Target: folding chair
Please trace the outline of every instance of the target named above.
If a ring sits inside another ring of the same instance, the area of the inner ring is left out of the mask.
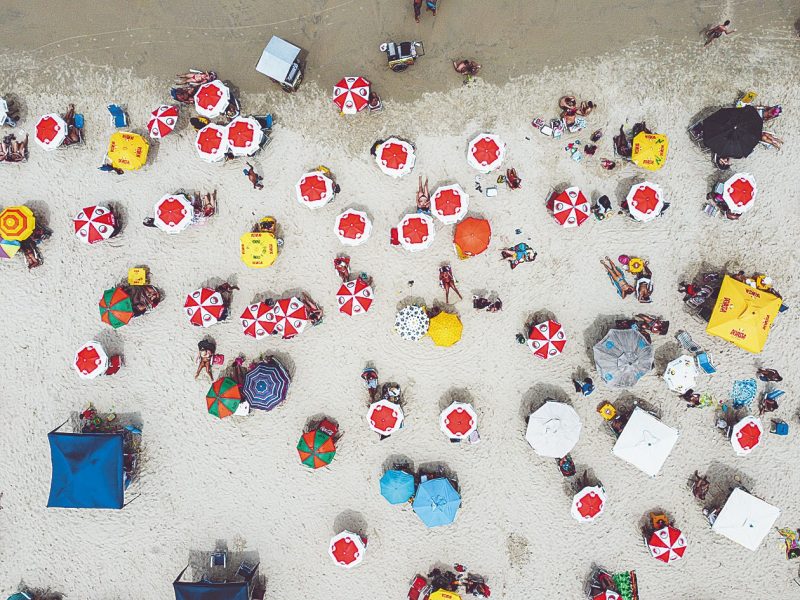
[[[700,352],[695,357],[698,365],[705,373],[710,374],[716,373],[717,370],[715,366],[713,365],[711,355],[706,352]]]
[[[115,128],[124,128],[128,126],[128,122],[126,113],[121,106],[114,104],[109,104],[107,108],[112,118],[112,123]]]
[[[702,348],[695,343],[690,336],[688,332],[681,330],[675,336],[678,342],[682,347],[690,352],[695,353],[701,352]]]
[[[227,552],[223,551],[216,551],[211,554],[210,563],[210,567],[218,567],[227,568]]]
[[[236,574],[243,577],[248,580],[252,577],[257,566],[245,561],[242,561],[237,570]]]

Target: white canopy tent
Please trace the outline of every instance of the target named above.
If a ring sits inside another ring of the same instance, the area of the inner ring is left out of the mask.
[[[757,550],[764,538],[771,530],[780,513],[779,509],[739,488],[734,488],[712,526],[712,530],[752,551]]]
[[[652,477],[657,475],[669,455],[679,436],[679,431],[663,423],[643,409],[636,407],[612,450],[613,454],[631,464]]]

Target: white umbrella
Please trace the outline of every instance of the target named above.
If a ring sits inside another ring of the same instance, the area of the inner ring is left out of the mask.
[[[334,184],[331,178],[322,171],[314,171],[303,174],[298,181],[295,188],[297,201],[311,209],[317,209],[323,207],[334,198]]]
[[[597,518],[604,510],[606,500],[606,496],[602,487],[596,486],[587,486],[574,495],[571,510],[571,514],[578,522],[590,522]]]
[[[224,113],[230,101],[230,91],[228,87],[218,79],[199,86],[194,96],[195,107],[199,115],[212,119]]]
[[[351,568],[359,564],[363,561],[366,549],[366,545],[358,534],[346,530],[330,539],[329,554],[336,564],[345,568]]]
[[[402,177],[412,171],[415,161],[415,151],[413,146],[408,142],[392,137],[385,141],[376,148],[375,156],[378,167],[386,174],[396,178]]]
[[[470,404],[454,401],[440,413],[440,428],[447,437],[453,439],[464,439],[470,436],[473,432],[477,430],[477,414]]]
[[[726,181],[723,186],[722,198],[730,211],[737,214],[743,214],[753,207],[757,192],[757,188],[755,180],[753,176],[747,173],[738,173]]]
[[[431,197],[431,210],[432,214],[445,224],[454,224],[460,221],[467,213],[469,205],[469,197],[458,184],[439,187]]]
[[[418,305],[410,305],[403,308],[397,313],[394,328],[401,338],[416,341],[420,340],[427,332],[429,328],[429,318],[424,308]]]
[[[8,106],[6,100],[0,96],[0,125],[4,124],[7,118],[8,114]]]
[[[638,221],[645,222],[651,221],[661,214],[664,207],[663,192],[660,186],[646,181],[632,186],[626,198],[629,212],[634,219]]]
[[[249,156],[254,154],[259,148],[264,136],[261,126],[257,120],[252,117],[237,117],[230,122],[226,128],[226,138],[229,151],[235,156]]]
[[[108,366],[108,356],[99,342],[93,341],[89,341],[79,348],[75,356],[73,364],[78,373],[79,377],[83,379],[92,379],[104,373]]]
[[[771,530],[780,513],[779,509],[739,488],[735,488],[728,498],[725,504],[712,525],[712,530],[743,546],[752,551],[757,550],[764,538]]]
[[[45,150],[53,150],[59,147],[65,139],[68,131],[68,125],[60,115],[54,113],[50,113],[42,116],[38,119],[34,127],[35,131],[35,140]]]
[[[488,173],[500,167],[505,155],[506,149],[506,144],[497,136],[492,134],[484,133],[478,135],[470,142],[467,153],[467,158],[468,164],[477,170],[483,173]]]
[[[646,411],[636,407],[613,448],[612,453],[652,477],[657,475],[678,439],[679,435],[677,430],[663,423]]]
[[[367,418],[370,429],[384,436],[392,434],[401,428],[404,418],[404,414],[401,406],[388,400],[382,399],[371,404],[368,410]]]
[[[580,419],[576,411],[568,404],[548,400],[543,406],[530,415],[526,432],[526,439],[539,456],[555,458],[561,458],[567,455],[574,447],[578,441],[582,427]]]
[[[154,210],[154,222],[156,227],[170,234],[174,234],[179,233],[187,228],[192,222],[194,211],[193,206],[186,196],[182,194],[164,195],[155,205]]]
[[[210,123],[198,131],[195,142],[196,149],[200,157],[208,162],[214,162],[222,160],[228,148],[227,141],[227,128],[215,123]]]
[[[682,355],[668,364],[664,373],[663,377],[670,390],[683,394],[688,390],[694,388],[698,372],[695,360],[691,357],[686,355]]]
[[[341,243],[348,246],[356,246],[362,244],[368,240],[372,230],[372,223],[367,214],[361,211],[349,209],[339,215],[336,220],[334,226],[334,231]]]
[[[405,249],[412,252],[423,250],[428,248],[432,245],[435,235],[435,228],[433,219],[429,215],[422,213],[406,214],[397,227],[397,232],[399,244]]]

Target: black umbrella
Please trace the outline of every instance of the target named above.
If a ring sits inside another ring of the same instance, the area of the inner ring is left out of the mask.
[[[756,109],[750,105],[742,108],[722,108],[703,121],[703,142],[706,147],[723,157],[742,158],[749,156],[761,139],[763,124],[763,120]]]

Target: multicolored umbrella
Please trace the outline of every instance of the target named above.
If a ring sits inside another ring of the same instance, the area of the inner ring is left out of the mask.
[[[432,214],[445,224],[454,224],[460,221],[467,213],[469,205],[469,197],[458,184],[439,187],[431,197],[431,210]]]
[[[42,148],[48,151],[56,149],[62,144],[66,137],[68,130],[68,126],[65,120],[59,114],[51,113],[42,116],[38,119],[35,125],[35,140]]]
[[[146,164],[149,148],[149,144],[145,138],[140,135],[134,133],[122,131],[116,131],[110,138],[107,151],[107,155],[111,163],[112,167],[125,170],[137,170]]]
[[[679,530],[671,526],[667,526],[653,532],[648,541],[648,547],[653,557],[667,564],[674,562],[683,558],[687,547],[687,540],[684,534]]]
[[[195,93],[194,98],[195,107],[199,115],[212,119],[224,113],[230,101],[230,91],[228,87],[219,80],[214,80],[200,86]]]
[[[413,146],[408,142],[393,137],[388,139],[378,146],[375,153],[376,161],[382,172],[393,177],[398,178],[404,176],[412,171],[415,161],[415,151]]]
[[[370,91],[370,82],[362,77],[344,77],[334,86],[332,100],[342,114],[355,114],[363,110],[368,106]]]
[[[337,293],[337,300],[340,312],[349,316],[367,313],[374,299],[374,294],[372,288],[361,277],[342,284]]]
[[[333,438],[328,434],[319,429],[315,429],[302,435],[297,445],[297,449],[301,462],[305,465],[311,468],[316,469],[329,465],[335,456],[336,450]]]
[[[232,379],[228,377],[222,377],[213,382],[207,393],[206,398],[208,413],[221,419],[232,415],[240,406],[242,398],[238,384]]]
[[[580,419],[574,408],[565,403],[548,400],[538,409],[529,416],[526,434],[526,439],[537,454],[544,457],[555,458],[561,458],[567,455],[578,442],[582,426]]]
[[[435,235],[435,229],[433,220],[429,215],[422,213],[406,214],[397,226],[398,238],[399,244],[407,250],[413,252],[423,250],[428,248],[432,245]]]
[[[362,244],[368,240],[372,230],[372,224],[367,214],[363,212],[352,209],[348,209],[337,217],[334,226],[334,231],[342,244],[349,246],[356,246]]]
[[[593,596],[591,600],[623,600],[620,594],[612,590],[606,590],[602,592]]]
[[[380,480],[381,495],[391,504],[395,505],[405,503],[414,495],[415,487],[415,479],[413,475],[405,471],[397,470],[389,470],[384,473]]]
[[[737,214],[743,214],[753,207],[757,191],[756,183],[753,176],[747,173],[738,173],[730,178],[724,183],[722,196],[723,200],[730,211]]]
[[[297,200],[303,205],[311,209],[317,209],[322,207],[332,200],[334,196],[334,184],[331,178],[321,171],[311,171],[303,175],[297,183],[295,188]]]
[[[430,320],[423,306],[416,305],[412,305],[402,308],[397,314],[394,329],[401,338],[414,341],[419,341],[429,330]]]
[[[268,335],[268,329],[269,325],[265,322],[265,317],[271,309],[265,302],[258,302],[257,303],[247,306],[241,314],[240,319],[244,335],[257,339],[262,339]]]
[[[631,159],[634,164],[648,170],[653,171],[659,170],[665,163],[669,144],[667,136],[663,134],[654,133],[640,132],[632,139],[632,152]]]
[[[663,377],[670,390],[683,394],[690,389],[694,388],[698,371],[695,361],[692,357],[684,355],[668,363]]]
[[[551,358],[562,353],[566,344],[567,338],[562,325],[554,320],[548,320],[533,327],[530,332],[527,343],[534,355],[540,358],[545,359]]]
[[[259,148],[264,136],[260,123],[252,117],[242,117],[241,116],[232,120],[226,128],[226,141],[229,151],[235,156],[249,156],[254,154]]]
[[[488,173],[500,167],[505,155],[506,148],[505,144],[498,136],[491,134],[480,134],[469,143],[467,154],[467,160],[470,166],[483,173]]]
[[[552,210],[554,218],[562,227],[566,228],[577,227],[583,224],[589,217],[591,213],[591,206],[589,200],[578,187],[569,187],[556,196],[552,202]]]
[[[35,228],[36,220],[34,215],[30,208],[23,205],[6,207],[0,214],[0,236],[6,240],[13,241],[23,241],[30,237]]]
[[[489,246],[491,239],[491,228],[489,220],[472,217],[468,217],[455,226],[453,242],[459,258],[463,259],[478,255],[484,252]]]
[[[221,160],[228,149],[227,144],[227,132],[226,128],[215,123],[210,123],[198,131],[195,142],[196,149],[200,157],[207,162],[215,162]]]
[[[641,222],[648,222],[660,215],[664,207],[663,192],[659,186],[650,182],[643,182],[633,186],[626,197],[629,212],[634,219]]]
[[[357,534],[346,530],[330,539],[329,554],[336,564],[340,566],[348,569],[360,564],[363,560],[365,555],[366,547],[365,541]]]
[[[731,443],[737,455],[744,456],[752,452],[758,446],[762,443],[764,431],[763,425],[760,419],[752,416],[746,416],[734,425],[731,434]]]
[[[470,404],[454,401],[440,413],[440,428],[447,437],[453,439],[465,439],[477,430],[478,415]]]
[[[0,237],[0,260],[8,260],[14,257],[20,249],[21,245],[19,241],[12,240],[8,240],[4,238]]]
[[[449,347],[458,342],[461,338],[463,330],[463,324],[457,314],[442,311],[429,320],[428,334],[436,346],[445,347]]]
[[[278,300],[273,307],[271,311],[264,316],[264,321],[267,325],[267,332],[271,335],[280,335],[284,339],[290,339],[301,333],[305,328],[308,322],[308,314],[305,304],[296,297],[289,297]]]
[[[179,233],[184,230],[192,223],[194,212],[194,208],[192,204],[186,196],[182,194],[171,194],[163,196],[155,205],[154,210],[154,222],[157,228],[170,234],[174,234]]]
[[[161,139],[173,131],[177,123],[179,112],[179,107],[174,105],[162,105],[151,111],[151,116],[148,122],[147,127],[150,137],[154,139]]]
[[[128,323],[133,317],[132,301],[129,295],[123,288],[118,286],[104,291],[99,303],[100,314],[102,322],[111,325],[114,329],[119,328]]]
[[[596,486],[587,486],[578,492],[573,498],[571,513],[574,518],[580,522],[591,522],[601,514],[604,510],[606,499],[605,493],[602,487]]]
[[[253,366],[246,374],[242,391],[244,397],[250,404],[252,408],[268,411],[282,403],[286,399],[291,378],[283,365],[275,357],[271,357],[265,362],[260,362]]]
[[[368,410],[367,419],[370,429],[384,436],[390,435],[401,428],[404,418],[404,414],[401,406],[397,404],[384,399],[382,399],[371,404]]]
[[[426,526],[430,528],[449,524],[454,521],[461,503],[461,497],[447,478],[435,478],[421,482],[417,489],[412,508]]]
[[[109,239],[114,233],[116,226],[116,221],[115,216],[109,207],[98,205],[94,205],[82,209],[73,219],[74,228],[76,236],[83,242],[90,245]]]
[[[221,318],[225,309],[224,301],[220,293],[211,288],[203,287],[187,295],[184,305],[184,310],[192,325],[200,327],[208,327],[218,322]]]
[[[84,344],[76,353],[73,365],[74,364],[80,378],[85,379],[93,379],[104,373],[108,366],[108,357],[101,344],[95,341],[91,341]]]
[[[600,374],[603,381],[612,387],[621,388],[631,387],[644,375],[652,369],[654,360],[654,352],[652,346],[638,331],[631,329],[611,329],[604,338],[593,347],[593,351],[596,367]]]

